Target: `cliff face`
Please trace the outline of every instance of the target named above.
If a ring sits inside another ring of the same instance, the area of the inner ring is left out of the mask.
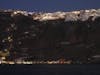
[[[46,56],[51,57],[65,57],[69,56],[73,57],[88,57],[92,55],[99,54],[100,54],[100,50],[99,52],[100,46],[100,9],[96,10],[94,9],[90,9],[92,10],[86,10],[67,12],[63,12],[45,13],[39,13],[22,11],[14,10],[1,10],[0,13],[0,50],[4,51],[9,50],[13,55],[14,53],[18,56],[28,55],[32,56],[33,55],[39,56],[38,55],[46,57]]]

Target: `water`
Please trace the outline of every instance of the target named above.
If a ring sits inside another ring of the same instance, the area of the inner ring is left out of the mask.
[[[2,64],[0,67],[0,74],[4,74],[2,75],[7,74],[20,75],[24,74],[22,75],[96,75],[94,74],[99,75],[100,75],[100,65],[49,65],[45,64],[41,65],[43,64],[39,65],[6,65]]]

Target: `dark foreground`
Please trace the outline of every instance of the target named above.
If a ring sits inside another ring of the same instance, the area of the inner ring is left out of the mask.
[[[99,72],[100,68],[100,65],[3,65],[3,63],[0,67],[0,75],[6,75],[4,74],[12,75],[10,74],[15,75],[23,75],[21,74],[26,75],[32,75],[30,74],[35,75],[100,75],[100,70]]]

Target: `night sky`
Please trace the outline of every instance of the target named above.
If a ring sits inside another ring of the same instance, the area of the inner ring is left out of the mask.
[[[47,12],[62,11],[70,11],[74,10],[87,9],[95,8],[96,9],[100,8],[100,0],[0,0],[0,8],[3,9],[18,9],[30,11],[36,11],[37,12],[42,11]]]

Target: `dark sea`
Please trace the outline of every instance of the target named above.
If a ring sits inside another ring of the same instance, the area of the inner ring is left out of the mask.
[[[94,64],[90,65],[49,65],[45,64],[41,65],[8,65],[2,64],[0,67],[0,75],[100,75],[100,65],[99,64],[95,64],[94,66]]]

